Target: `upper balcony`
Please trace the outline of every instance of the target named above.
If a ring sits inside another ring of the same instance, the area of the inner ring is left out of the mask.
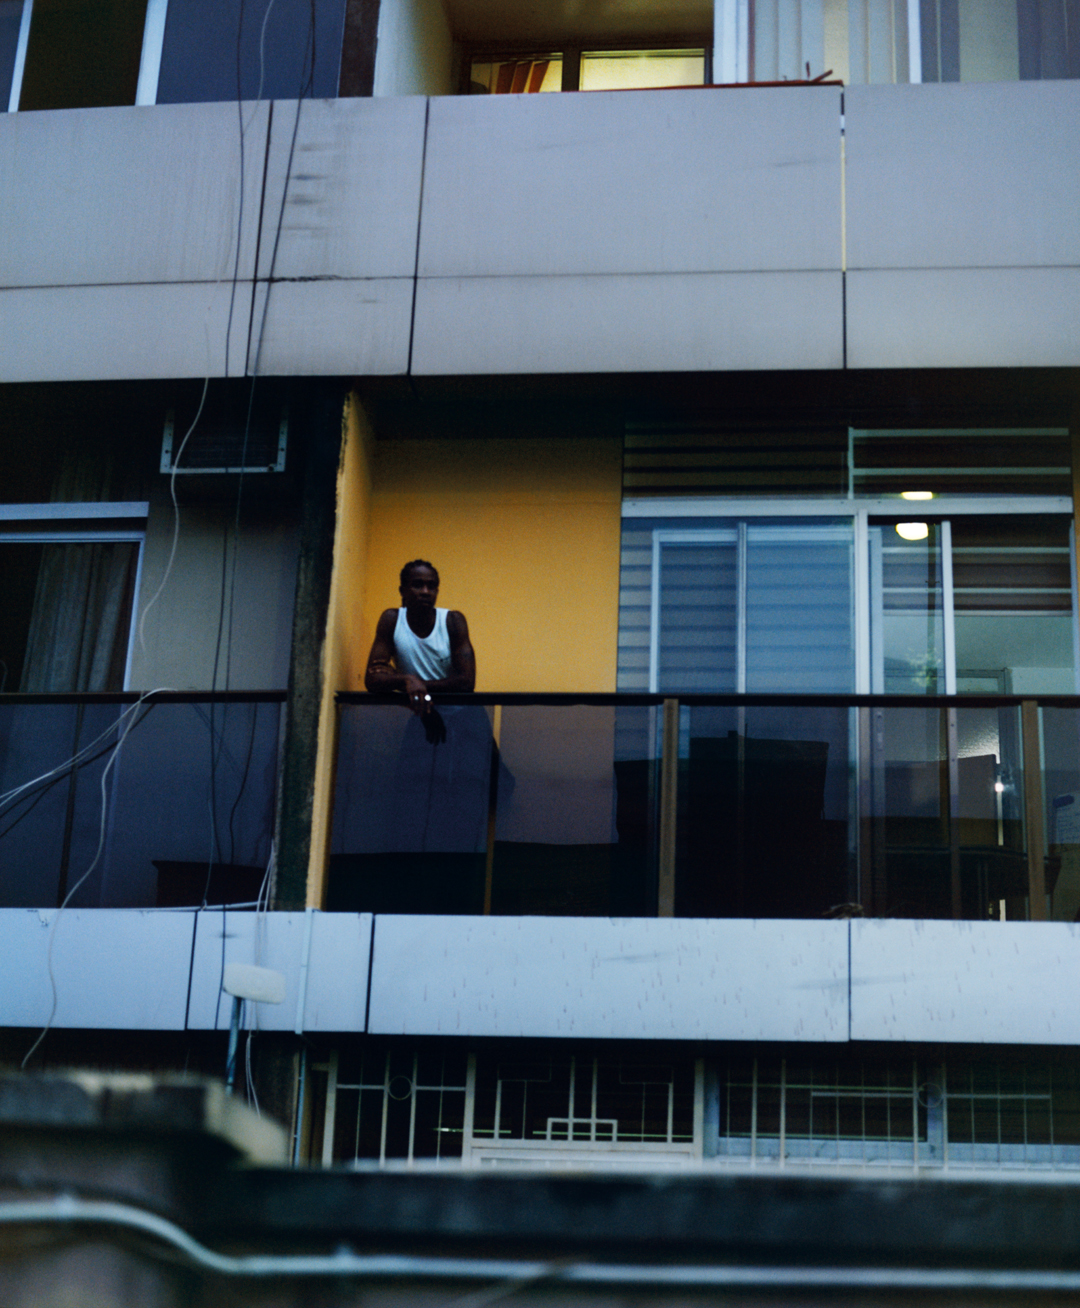
[[[1080,145],[1066,127],[1080,109],[1080,83],[1058,82],[851,87],[827,86],[700,88],[579,94],[316,100],[245,104],[243,158],[235,103],[189,104],[0,115],[0,169],[11,181],[0,207],[0,382],[260,375],[391,377],[503,376],[1077,366],[1080,356],[1076,319]]]

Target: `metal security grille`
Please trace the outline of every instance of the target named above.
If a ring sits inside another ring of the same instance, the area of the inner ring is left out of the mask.
[[[324,1164],[458,1162],[476,1166],[508,1163],[603,1165],[685,1162],[701,1157],[703,1078],[701,1061],[639,1062],[577,1055],[522,1061],[490,1055],[370,1045],[335,1050],[312,1070],[325,1089],[317,1098],[311,1154]]]
[[[937,1079],[930,1081],[917,1062],[890,1064],[854,1063],[837,1064],[801,1063],[786,1059],[752,1059],[727,1065],[719,1075],[719,1116],[715,1153],[719,1159],[779,1164],[914,1165],[940,1159],[942,1091]]]
[[[475,1112],[469,1154],[476,1162],[540,1161],[555,1154],[566,1160],[613,1162],[675,1156],[689,1160],[699,1150],[700,1130],[695,1130],[695,1113],[701,1114],[700,1069],[689,1059],[674,1063],[635,1062],[574,1055],[567,1058],[524,1062],[483,1058],[477,1060]]]
[[[842,1169],[1080,1171],[1080,1061],[993,1061],[752,1056],[722,1060],[651,1057],[647,1046],[621,1057],[587,1048],[560,1056],[495,1048],[474,1053],[436,1044],[413,1047],[362,1041],[336,1050],[310,1069],[316,1078],[311,1157],[325,1165],[561,1166],[615,1168],[690,1166],[788,1168],[830,1166]]]
[[[860,1167],[1080,1170],[1080,1079],[1075,1068],[1045,1065],[933,1064],[919,1061],[810,1063],[786,1059],[750,1059],[722,1066],[715,1081],[716,1135],[712,1139],[707,1125],[705,1152],[727,1162],[787,1166],[825,1164]]]
[[[436,1051],[362,1047],[332,1051],[327,1062],[312,1069],[327,1075],[321,1142],[316,1142],[323,1166],[343,1162],[403,1160],[456,1161],[461,1160],[470,1072],[468,1055]]]

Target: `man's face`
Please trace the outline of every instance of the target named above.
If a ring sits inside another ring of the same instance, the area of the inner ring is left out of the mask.
[[[405,582],[399,589],[406,608],[430,609],[434,607],[437,599],[439,583],[434,571],[427,567],[415,567],[408,574]]]

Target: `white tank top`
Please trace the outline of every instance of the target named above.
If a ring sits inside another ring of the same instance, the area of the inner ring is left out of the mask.
[[[395,665],[399,673],[415,675],[425,681],[442,680],[452,673],[452,663],[447,622],[447,609],[436,609],[435,625],[429,636],[422,638],[416,635],[409,626],[406,608],[399,608],[394,635]]]

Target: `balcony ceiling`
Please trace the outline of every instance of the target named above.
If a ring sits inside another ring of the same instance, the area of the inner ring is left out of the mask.
[[[713,0],[637,0],[445,0],[446,11],[456,39],[472,42],[575,42],[622,38],[679,37],[698,38],[712,30]]]

